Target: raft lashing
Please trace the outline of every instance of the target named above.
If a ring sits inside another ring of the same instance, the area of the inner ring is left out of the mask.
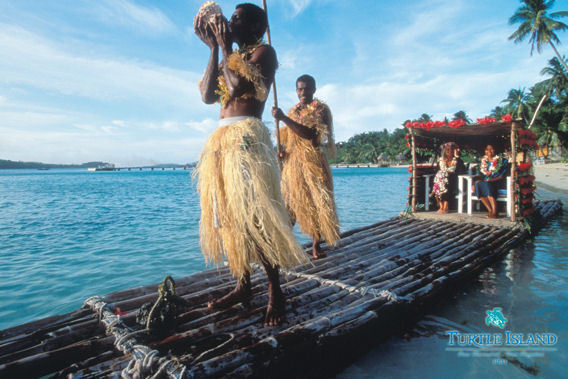
[[[221,311],[207,310],[207,301],[233,290],[235,283],[227,268],[208,270],[176,280],[176,294],[182,296],[191,306],[190,310],[178,316],[176,330],[168,336],[151,337],[136,322],[136,312],[143,303],[157,300],[157,285],[133,288],[86,300],[83,307],[71,313],[47,318],[0,331],[0,378],[49,376],[96,377],[116,376],[131,377],[254,377],[320,376],[334,374],[357,356],[418,318],[421,310],[435,299],[452,290],[505,254],[529,236],[529,231],[522,226],[506,227],[446,221],[441,217],[433,221],[401,216],[343,233],[336,249],[323,246],[328,257],[281,273],[282,287],[286,297],[286,322],[280,327],[263,327],[267,298],[267,278],[260,268],[252,274],[253,299],[248,309],[239,304]],[[541,225],[563,209],[560,201],[539,202],[536,212]]]

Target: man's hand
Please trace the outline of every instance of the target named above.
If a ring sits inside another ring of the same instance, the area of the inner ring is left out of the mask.
[[[223,55],[227,56],[232,53],[232,37],[229,29],[227,20],[224,16],[220,15],[216,15],[214,23],[210,24],[217,43],[221,49]]]
[[[194,29],[195,33],[206,45],[212,49],[218,46],[216,39],[210,26],[208,22],[204,20],[202,16],[198,16],[198,17],[195,23]]]
[[[283,119],[284,119],[285,115],[281,109],[277,107],[274,106],[272,109],[272,115],[275,119],[279,121]]]

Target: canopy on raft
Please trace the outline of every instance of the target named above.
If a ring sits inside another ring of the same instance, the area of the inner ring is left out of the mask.
[[[462,120],[447,122],[408,122],[406,126],[409,132],[412,157],[412,170],[411,184],[408,189],[412,212],[416,212],[418,176],[422,174],[418,173],[417,149],[438,150],[443,143],[454,142],[463,150],[475,150],[483,154],[486,146],[490,144],[494,147],[497,153],[505,152],[509,159],[510,171],[509,175],[513,178],[507,191],[513,198],[510,211],[512,221],[516,221],[518,216],[524,217],[531,214],[534,209],[532,202],[534,187],[534,178],[526,168],[530,168],[530,163],[524,163],[526,159],[526,154],[518,154],[518,144],[523,150],[523,146],[532,146],[536,145],[534,132],[522,131],[524,127],[522,120],[497,121],[493,119],[476,124],[466,124]],[[520,163],[524,172],[517,175],[517,167]],[[523,175],[522,183],[518,180]],[[527,133],[532,135],[527,137]],[[424,167],[420,167],[421,172]]]
[[[439,149],[440,145],[447,142],[454,142],[463,150],[472,149],[483,153],[487,145],[491,144],[498,152],[511,151],[511,134],[513,124],[516,124],[516,128],[522,128],[521,120],[516,121],[504,122],[496,122],[485,124],[474,124],[464,125],[457,128],[453,128],[448,126],[432,127],[428,129],[417,127],[410,127],[409,131],[414,134],[415,143],[417,148],[422,148],[434,150]]]

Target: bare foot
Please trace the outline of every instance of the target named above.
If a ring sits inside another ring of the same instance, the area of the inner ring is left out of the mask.
[[[250,278],[246,285],[239,282],[236,288],[226,295],[218,299],[210,301],[207,305],[209,309],[220,309],[227,308],[240,302],[246,307],[250,307],[250,302],[252,295],[250,285]]]
[[[323,252],[320,246],[320,242],[319,239],[314,239],[312,247],[312,256],[314,260],[315,260],[326,257],[327,256],[326,253]]]
[[[448,214],[449,212],[449,210],[442,210],[441,209],[440,214]]]
[[[275,291],[280,294],[273,293],[270,291],[268,304],[264,324],[268,326],[276,326],[281,325],[285,318],[285,300],[283,295],[281,291]]]
[[[327,255],[326,253],[322,251],[320,247],[318,245],[317,249],[312,249],[312,256],[314,260],[317,260],[321,258],[325,258]]]

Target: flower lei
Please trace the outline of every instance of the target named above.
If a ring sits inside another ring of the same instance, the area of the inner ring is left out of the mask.
[[[315,99],[308,104],[304,105],[301,103],[296,104],[289,112],[289,117],[293,120],[301,124],[311,128],[315,128],[318,134],[318,139],[325,139],[325,136],[331,135],[329,128],[329,126],[323,123],[323,115],[326,108],[325,104],[317,99]],[[321,143],[323,141],[317,141]]]
[[[491,160],[486,156],[483,157],[480,164],[480,171],[483,175],[490,176],[494,174],[500,169],[501,163],[501,158],[499,155],[495,155]]]
[[[335,144],[333,133],[333,123],[331,118],[328,120],[329,124],[324,123],[324,114],[328,109],[327,105],[318,99],[314,99],[313,101],[305,105],[298,103],[288,111],[288,117],[296,122],[316,130],[317,138],[317,144],[325,149],[325,153],[330,157],[334,157],[336,155]]]
[[[244,94],[239,97],[242,98],[254,98],[260,101],[265,101],[268,95],[268,90],[264,83],[264,77],[258,68],[251,64],[246,60],[260,47],[265,45],[261,38],[256,44],[250,45],[246,45],[239,49],[234,51],[227,59],[226,64],[228,68],[229,68],[242,77],[248,80],[253,84],[255,91],[255,95],[249,94]],[[227,85],[223,73],[223,69],[221,69],[217,80],[218,82],[218,89],[214,91],[219,97],[223,107],[229,102],[231,98],[229,94]]]
[[[449,167],[447,166],[445,157],[442,157],[440,160],[440,170],[446,171],[449,168],[458,166],[457,165],[457,158],[454,156],[451,161]]]
[[[298,103],[290,110],[291,116],[296,122],[304,121],[309,118],[311,122],[313,118],[313,121],[319,121],[323,115],[324,105],[321,101],[315,99],[310,103],[305,105],[305,107],[302,103]],[[315,114],[318,117],[314,117]]]

